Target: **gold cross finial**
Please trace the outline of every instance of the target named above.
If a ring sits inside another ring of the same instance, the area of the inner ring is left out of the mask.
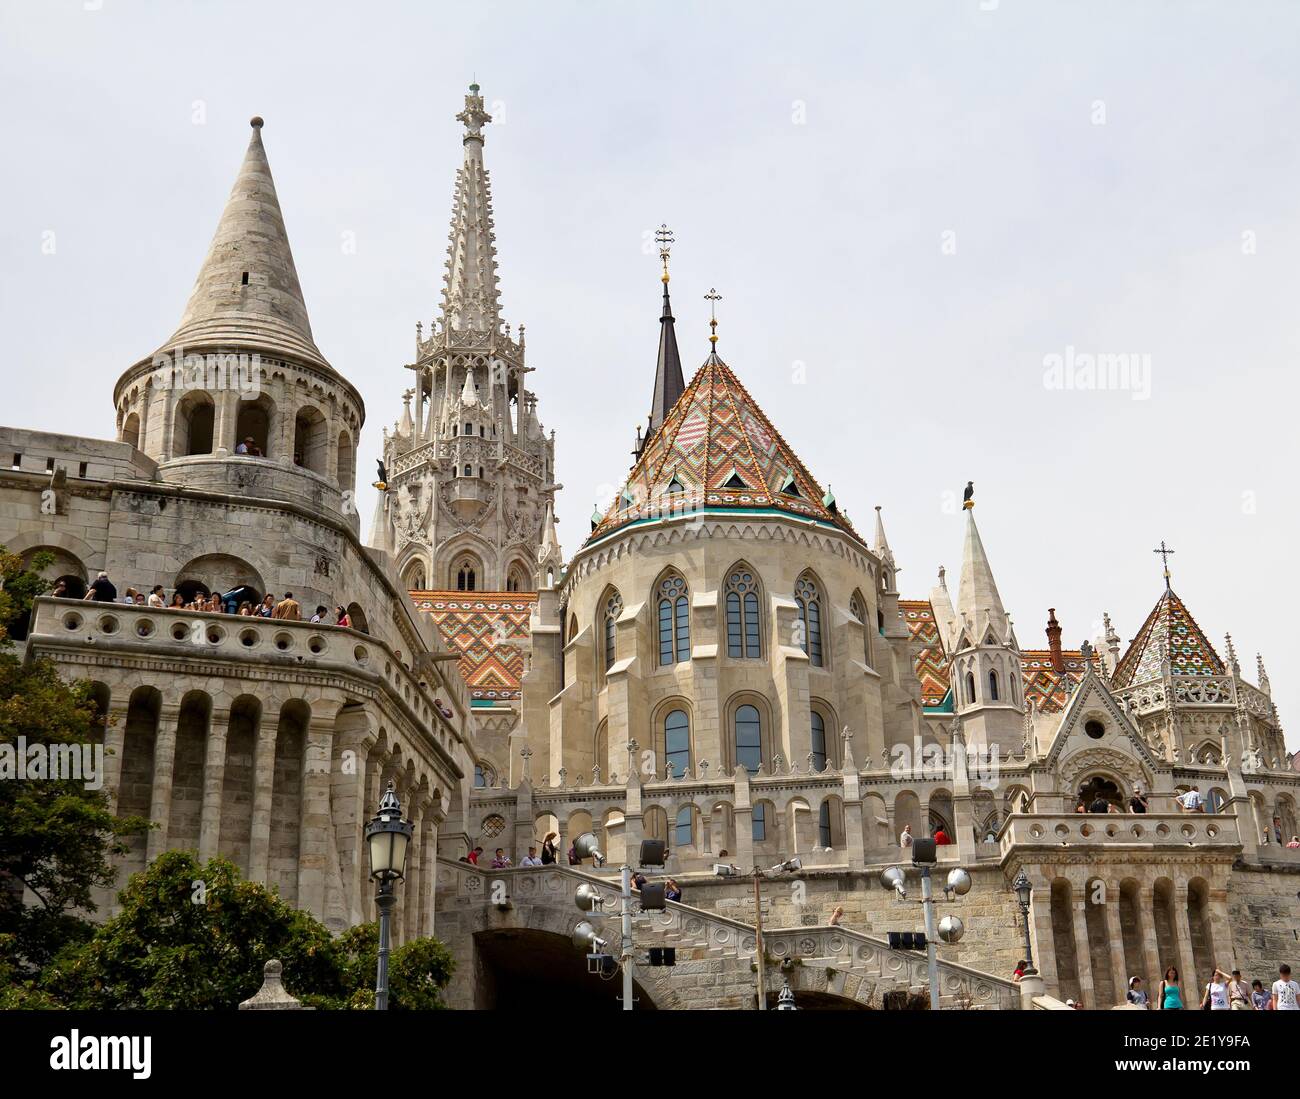
[[[716,351],[717,336],[716,333],[717,322],[716,317],[716,302],[722,300],[722,296],[717,292],[714,287],[703,297],[711,303],[711,317],[710,322],[711,334],[709,338],[714,350]]]
[[[1173,555],[1175,551],[1166,547],[1163,539],[1159,548],[1152,551],[1154,553],[1162,556],[1164,577],[1167,589],[1171,591],[1171,576],[1168,565],[1168,556]]]
[[[655,239],[659,246],[659,254],[663,267],[662,281],[665,283],[669,282],[668,260],[671,246],[674,242],[674,235],[666,224],[661,225],[654,235]]]

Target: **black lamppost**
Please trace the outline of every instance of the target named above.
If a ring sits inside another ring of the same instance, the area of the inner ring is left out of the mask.
[[[1033,962],[1029,923],[1030,904],[1032,893],[1032,886],[1022,866],[1012,884],[1013,889],[1017,896],[1022,916],[1027,966],[1022,975],[1038,975]]]
[[[376,815],[366,826],[365,832],[371,869],[370,880],[379,880],[380,888],[375,900],[379,911],[379,942],[375,1010],[388,1010],[388,961],[390,934],[390,912],[396,901],[394,890],[396,882],[403,879],[408,848],[413,832],[413,822],[404,821],[394,782],[390,779]]]

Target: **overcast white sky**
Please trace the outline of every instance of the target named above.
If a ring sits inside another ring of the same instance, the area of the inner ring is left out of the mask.
[[[1070,647],[1095,632],[1105,609],[1127,643],[1162,590],[1157,543],[1172,545],[1174,585],[1218,648],[1230,629],[1252,680],[1256,650],[1264,651],[1284,723],[1300,727],[1290,645],[1298,612],[1290,568],[1297,548],[1296,425],[1300,227],[1300,7],[1292,3],[1055,3],[991,0],[928,4],[590,3],[132,3],[116,0],[0,4],[0,124],[7,165],[0,177],[0,319],[6,343],[6,423],[111,438],[113,381],[175,328],[245,148],[250,114],[266,117],[264,135],[319,347],[367,401],[360,471],[368,482],[382,427],[399,416],[416,323],[437,311],[465,86],[476,76],[499,123],[487,130],[506,319],[524,323],[543,423],[556,429],[562,543],[570,555],[580,545],[594,501],[621,480],[654,377],[659,285],[648,233],[663,220],[675,229],[673,297],[688,375],[707,353],[705,290],[721,291],[720,351],[811,469],[869,534],[873,505],[882,504],[905,595],[925,596],[941,563],[958,571],[963,527],[951,500],[973,477],[983,538],[1023,646],[1043,648],[1046,608],[1055,606]],[[1149,355],[1149,390],[1048,389],[1045,363],[1068,352]]]

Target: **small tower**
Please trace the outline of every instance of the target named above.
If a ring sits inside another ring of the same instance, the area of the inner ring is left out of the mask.
[[[973,500],[966,509],[966,535],[951,649],[951,672],[955,711],[959,716],[969,746],[997,744],[1004,753],[1019,748],[1023,741],[1023,702],[1021,656],[1011,623],[1002,603],[974,517]]]

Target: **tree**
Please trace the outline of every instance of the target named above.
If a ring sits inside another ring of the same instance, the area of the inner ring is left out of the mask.
[[[95,911],[93,890],[112,886],[116,874],[110,859],[126,851],[125,838],[148,830],[147,820],[114,816],[106,792],[86,789],[84,781],[70,778],[7,778],[0,782],[0,942],[0,960],[21,975],[36,972],[67,942],[84,940],[92,931],[83,914]],[[97,717],[87,683],[67,684],[48,660],[25,661],[6,640],[10,627],[29,613],[32,600],[49,586],[36,571],[48,564],[49,554],[37,554],[29,568],[16,556],[0,550],[0,748],[12,766],[22,737],[29,747],[94,743]],[[36,903],[24,903],[26,890]]]
[[[265,962],[275,957],[283,963],[285,988],[309,1006],[321,1008],[372,1007],[377,937],[374,923],[353,927],[336,939],[311,914],[295,909],[263,885],[242,880],[235,865],[219,857],[202,866],[189,852],[172,851],[159,856],[143,873],[134,875],[121,895],[122,912],[98,929],[87,943],[69,947],[47,968],[36,990],[63,1006],[79,1009],[232,1009],[260,988]],[[454,964],[442,943],[424,938],[404,945],[392,954],[392,1007],[423,1009],[442,1007],[439,994],[450,978]]]

